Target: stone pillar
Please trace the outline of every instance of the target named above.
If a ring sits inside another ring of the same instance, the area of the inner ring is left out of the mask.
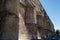
[[[41,10],[40,11],[36,11],[37,12],[37,31],[38,31],[38,34],[37,34],[38,36],[37,37],[38,37],[38,39],[41,39],[42,36],[44,33],[43,33],[44,32],[43,29],[44,29],[44,13],[43,12],[41,12]],[[39,35],[38,35],[39,34]]]
[[[18,40],[18,34],[19,28],[19,24],[18,11],[19,10],[18,7],[20,3],[19,4],[19,0],[0,0],[0,40]]]
[[[25,20],[27,31],[28,29],[29,38],[28,36],[29,40],[34,39],[36,39],[37,35],[37,34],[36,21],[35,22],[36,17],[35,19],[36,14],[34,12],[34,8],[30,6],[26,7],[26,20]]]
[[[25,17],[26,19],[25,14],[25,5],[23,3],[23,0],[21,0],[22,3],[20,3],[20,8],[19,19],[19,35],[18,40],[29,40],[29,34],[25,24]]]
[[[19,19],[16,15],[12,14],[11,14],[8,12],[0,12],[0,40],[18,40],[18,31],[19,27],[18,22],[19,24]]]
[[[41,37],[43,33],[42,32],[43,28],[44,30],[44,25],[43,16],[41,15],[37,15],[37,28],[39,29],[37,29],[39,33],[39,37]]]
[[[25,23],[21,14],[19,14],[19,35],[18,40],[28,40],[28,35],[29,35],[25,25]]]

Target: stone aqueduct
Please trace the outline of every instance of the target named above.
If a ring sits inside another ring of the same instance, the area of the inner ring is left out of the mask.
[[[53,24],[50,19],[46,12],[39,1],[40,0],[0,0],[0,40],[30,40],[34,38],[35,39],[40,37],[44,37],[49,36],[55,33],[55,32]]]

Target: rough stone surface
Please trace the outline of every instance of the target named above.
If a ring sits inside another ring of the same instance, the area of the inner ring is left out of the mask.
[[[19,24],[19,18],[18,20],[17,16],[14,15],[6,12],[0,12],[0,40],[17,40],[18,38],[18,31],[19,27],[18,22]]]
[[[53,24],[50,19],[46,12],[39,1],[40,0],[0,0],[0,40],[29,40],[36,39],[42,37],[46,37],[51,35],[55,33],[54,27]]]
[[[45,37],[49,36],[55,33],[54,26],[53,26],[53,23],[51,21],[45,10],[44,9],[39,1],[39,0],[26,0],[24,1],[22,0],[20,1],[20,7],[21,9],[20,10],[23,11],[20,14],[24,14],[22,15],[23,21],[24,22],[24,27],[19,26],[21,27],[21,30],[22,32],[20,33],[22,37],[22,39],[21,40],[24,40],[25,39],[25,40],[31,40],[32,38],[35,38],[36,39],[36,38]],[[24,27],[27,29],[24,29]],[[22,35],[25,35],[25,36],[22,36]],[[26,33],[26,31],[28,32]],[[23,2],[25,2],[23,3]],[[23,31],[25,31],[23,32]],[[25,5],[24,5],[25,4]],[[21,7],[22,7],[22,8]],[[24,9],[24,10],[23,9]],[[23,30],[22,30],[23,29]]]
[[[18,40],[18,36],[19,24],[18,11],[19,10],[17,5],[21,5],[20,4],[19,0],[0,0],[0,40]]]

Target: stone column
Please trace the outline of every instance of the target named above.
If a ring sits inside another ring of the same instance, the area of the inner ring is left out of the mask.
[[[29,40],[34,39],[36,39],[37,35],[37,33],[36,22],[35,23],[36,19],[35,21],[36,17],[35,19],[36,14],[34,12],[34,8],[30,6],[26,7],[26,20],[25,20],[27,31],[28,29],[29,38],[28,36]]]
[[[37,34],[38,36],[37,37],[38,37],[38,39],[41,39],[42,36],[42,34],[45,34],[43,32],[45,32],[43,30],[44,29],[44,13],[43,12],[41,12],[41,10],[40,11],[36,11],[37,12],[37,31],[38,31],[38,34]],[[39,34],[39,35],[38,34]]]
[[[18,40],[18,28],[19,30],[18,26],[19,28],[18,22],[19,24],[19,19],[16,15],[12,14],[11,14],[8,12],[0,12],[0,40]]]
[[[25,23],[21,14],[19,14],[19,35],[18,40],[29,40],[28,37],[29,34],[28,33],[27,29],[25,25]]]
[[[21,0],[22,4],[21,2],[20,7],[19,18],[19,35],[18,40],[29,40],[29,36],[28,31],[25,24],[25,17],[26,19],[25,14],[25,5],[22,3],[24,3],[23,0]]]
[[[0,0],[0,40],[18,40],[18,35],[19,27],[18,23],[19,24],[18,11],[18,5],[20,4],[19,1],[20,0]]]

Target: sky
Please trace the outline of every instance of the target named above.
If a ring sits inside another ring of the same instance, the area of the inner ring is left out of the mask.
[[[43,7],[46,11],[51,20],[54,25],[55,30],[60,29],[60,0],[40,0],[41,3]]]

